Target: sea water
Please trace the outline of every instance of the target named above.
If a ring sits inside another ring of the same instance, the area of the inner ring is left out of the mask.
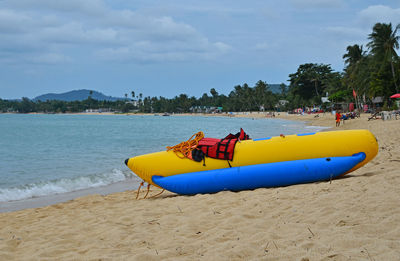
[[[115,184],[120,184],[116,190],[136,189],[140,181],[124,164],[124,160],[137,155],[164,150],[166,146],[173,145],[188,139],[196,132],[203,131],[206,137],[222,138],[231,133],[235,134],[242,128],[253,138],[259,138],[287,134],[318,131],[320,127],[307,126],[302,122],[296,122],[278,119],[259,119],[232,117],[204,116],[172,116],[166,117],[151,115],[140,116],[132,115],[100,115],[36,114],[0,114],[0,204],[10,202],[45,197],[50,198],[76,191],[88,191],[82,194],[92,193],[88,189],[97,188],[96,192],[107,192],[109,187]]]

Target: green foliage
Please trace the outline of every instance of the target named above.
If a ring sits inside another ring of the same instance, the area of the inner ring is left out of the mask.
[[[389,109],[387,101],[385,101],[382,108],[383,111],[388,111]]]
[[[391,110],[398,110],[399,108],[396,102],[393,102],[391,108]]]
[[[296,73],[290,74],[289,98],[292,102],[292,106],[293,108],[316,104],[321,104],[321,97],[325,96],[326,92],[332,92],[342,88],[340,73],[334,72],[329,65],[308,63],[300,65]]]
[[[369,53],[365,52],[362,46],[355,44],[346,48],[346,52],[343,56],[346,65],[343,75],[337,72],[333,72],[329,65],[308,63],[300,65],[297,72],[289,75],[290,87],[288,94],[286,98],[290,101],[290,107],[292,108],[308,106],[316,104],[322,104],[320,99],[326,92],[330,94],[329,99],[334,102],[348,102],[352,100],[352,91],[354,90],[358,96],[365,96],[368,100],[378,96],[383,96],[386,101],[391,94],[399,92],[400,59],[396,52],[399,47],[400,36],[396,35],[400,25],[397,25],[393,31],[391,24],[378,23],[372,28],[372,32],[368,37],[370,41],[367,45],[369,49]]]
[[[333,103],[349,101],[349,97],[352,97],[351,90],[340,90],[336,92],[329,96],[329,100]]]
[[[224,101],[222,104],[225,111],[258,111],[263,108],[267,110],[274,109],[274,105],[278,102],[279,96],[271,92],[268,87],[267,83],[259,80],[254,87],[249,87],[247,83],[240,85],[235,86],[234,89]]]
[[[380,95],[387,97],[388,88],[391,90],[388,92],[399,92],[398,79],[399,81],[398,75],[396,75],[396,68],[399,68],[399,57],[396,52],[396,49],[399,49],[400,36],[397,36],[397,32],[400,28],[400,24],[396,26],[394,30],[392,28],[392,24],[378,23],[374,25],[372,33],[369,36],[370,41],[367,45],[370,49],[370,54],[373,59],[373,64],[374,74],[376,79],[372,79],[385,84],[385,86],[380,86],[381,91]],[[379,86],[375,82],[374,87]],[[389,75],[391,76],[391,80],[389,82]]]
[[[399,48],[399,42],[400,38],[397,34],[400,24],[393,30],[391,24],[378,23],[373,26],[372,31],[368,36],[369,41],[367,45],[369,49],[368,53],[363,51],[362,46],[355,45],[347,47],[347,52],[344,56],[346,66],[343,77],[343,85],[349,90],[355,90],[358,95],[367,97],[369,99],[379,96],[383,96],[386,101],[393,93],[398,93],[399,87],[398,87],[400,68],[399,58],[395,50]]]
[[[360,46],[356,44],[352,46],[348,46],[347,49],[346,47],[347,53],[343,55],[343,59],[345,59],[345,64],[349,65],[347,66],[349,67],[356,64],[362,59],[364,58],[365,54],[364,50],[363,52],[363,47],[362,45]]]
[[[90,109],[94,110],[103,109],[119,112],[132,112],[136,111],[148,113],[159,113],[166,112],[185,113],[190,112],[196,107],[206,108],[215,107],[223,107],[223,111],[247,111],[251,110],[258,111],[262,105],[266,109],[273,109],[278,99],[278,95],[272,93],[268,88],[268,84],[262,81],[258,81],[254,87],[250,87],[246,84],[235,86],[235,90],[228,97],[222,94],[220,95],[213,87],[210,91],[211,96],[205,94],[197,100],[195,97],[189,97],[185,94],[181,94],[171,99],[160,97],[144,97],[140,92],[137,102],[138,106],[134,107],[134,102],[130,101],[99,101],[94,99],[89,95],[88,99],[81,101],[76,101],[70,102],[54,100],[42,102],[42,101],[34,102],[24,97],[21,101],[14,101],[0,100],[0,111],[5,112],[9,111],[22,113],[37,112],[51,113],[80,112]],[[135,97],[134,92],[131,92],[132,97]]]

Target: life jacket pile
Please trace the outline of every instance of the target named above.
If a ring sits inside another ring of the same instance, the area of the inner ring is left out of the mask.
[[[232,161],[234,154],[234,149],[237,142],[241,140],[247,140],[251,138],[246,134],[242,128],[237,134],[228,134],[225,138],[221,139],[211,138],[204,138],[199,141],[197,148],[192,151],[192,159],[199,162],[203,160],[207,157],[224,160]]]

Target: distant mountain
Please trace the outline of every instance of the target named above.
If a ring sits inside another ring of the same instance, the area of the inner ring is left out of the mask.
[[[92,99],[99,100],[112,101],[123,100],[126,98],[122,98],[107,96],[101,93],[96,91],[92,91],[92,94],[90,94],[91,90],[81,89],[83,90],[75,90],[63,93],[58,94],[52,93],[50,93],[38,96],[33,99],[33,101],[44,101],[51,100],[72,101],[80,101],[88,99],[90,95]]]
[[[269,89],[272,93],[277,94],[281,94],[282,92],[280,85],[282,84],[268,84]],[[286,88],[288,88],[287,84],[286,86],[285,84]]]

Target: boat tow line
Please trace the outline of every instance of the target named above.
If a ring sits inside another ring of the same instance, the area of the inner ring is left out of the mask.
[[[136,198],[136,200],[141,200],[137,197],[139,197],[141,187],[144,186],[144,182],[146,181],[142,181],[137,191]],[[148,184],[147,186],[147,190],[145,196],[144,195],[143,199],[146,199],[150,191],[150,188],[151,184]],[[164,192],[165,190],[166,189],[162,189],[162,191],[155,195],[148,197],[151,198],[158,196]]]
[[[199,141],[204,138],[204,133],[200,131],[200,132],[197,133],[193,135],[186,141],[184,141],[174,146],[167,146],[167,151],[172,150],[173,150],[178,157],[182,159],[184,158],[188,158],[191,152],[196,148],[197,148]]]

